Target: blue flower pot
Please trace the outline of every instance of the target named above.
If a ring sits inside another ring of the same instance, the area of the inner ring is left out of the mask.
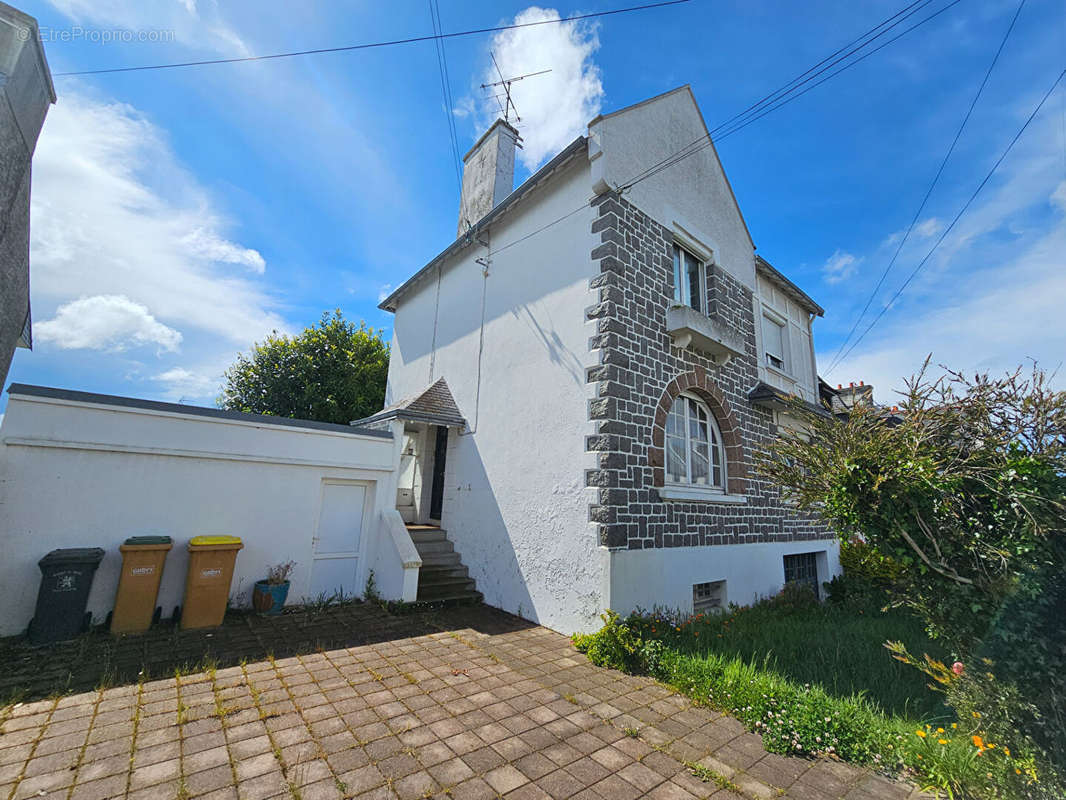
[[[265,615],[278,615],[282,612],[289,590],[290,585],[289,581],[279,584],[271,584],[266,581],[259,581],[254,585],[252,598],[253,608],[258,612]]]

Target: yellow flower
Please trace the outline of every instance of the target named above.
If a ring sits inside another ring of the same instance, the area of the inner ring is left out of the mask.
[[[972,738],[973,745],[979,749],[984,749],[984,743],[981,737],[975,734]]]
[[[1005,747],[1003,749],[1004,754],[1008,757],[1010,757],[1010,752],[1009,748]]]
[[[1018,768],[1015,769],[1016,774],[1020,775],[1021,774],[1021,770]]]
[[[940,745],[946,745],[948,742],[948,740],[941,738],[937,740]]]
[[[937,728],[937,732],[938,734],[942,734],[945,732],[944,728],[940,727]]]
[[[925,731],[920,729],[915,731],[915,735],[916,735],[924,739],[927,735]]]
[[[957,729],[958,725],[958,723],[954,722],[950,724],[952,729]]]

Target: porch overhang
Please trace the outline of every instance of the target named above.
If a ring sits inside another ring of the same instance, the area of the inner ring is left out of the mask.
[[[764,382],[760,381],[748,394],[748,400],[752,405],[776,411],[788,411],[795,407],[797,400],[806,409],[822,416],[829,417],[833,416],[828,410],[821,406],[801,399],[794,395],[791,395]]]
[[[414,422],[437,425],[446,427],[463,428],[467,426],[464,417],[404,409],[390,409],[362,419],[353,421],[349,424],[356,426],[364,426],[396,420]]]
[[[371,416],[349,423],[357,426],[378,425],[396,420],[437,425],[447,427],[462,428],[466,427],[466,422],[459,410],[443,376],[418,394],[410,396],[394,404]]]

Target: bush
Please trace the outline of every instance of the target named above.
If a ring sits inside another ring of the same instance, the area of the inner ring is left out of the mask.
[[[1036,748],[1062,773],[1066,775],[1066,623],[1066,574],[1053,562],[1023,577],[995,619],[990,630],[978,652],[979,668],[972,671],[974,686],[956,699],[963,704],[962,713],[977,711],[983,714],[985,726],[997,739],[1019,750]],[[982,705],[982,696],[1000,700]]]
[[[884,605],[885,599],[900,580],[900,565],[892,559],[883,555],[875,547],[856,537],[840,543],[840,561],[843,572],[825,584],[830,602],[838,603],[856,601],[863,603],[874,601]]]
[[[614,611],[608,610],[600,616],[605,626],[598,632],[591,634],[573,634],[572,641],[576,649],[585,654],[594,665],[635,674],[643,672],[641,655],[643,642]]]

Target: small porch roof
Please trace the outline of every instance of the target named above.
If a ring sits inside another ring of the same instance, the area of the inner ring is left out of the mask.
[[[787,411],[799,398],[774,387],[760,380],[748,394],[748,400],[754,405],[780,411]],[[809,410],[824,416],[832,416],[829,411],[822,406],[802,399],[802,404]]]
[[[456,404],[445,379],[441,377],[422,392],[405,398],[373,415],[350,423],[359,426],[398,419],[408,421],[421,422],[449,427],[462,428],[466,426],[466,422]]]

